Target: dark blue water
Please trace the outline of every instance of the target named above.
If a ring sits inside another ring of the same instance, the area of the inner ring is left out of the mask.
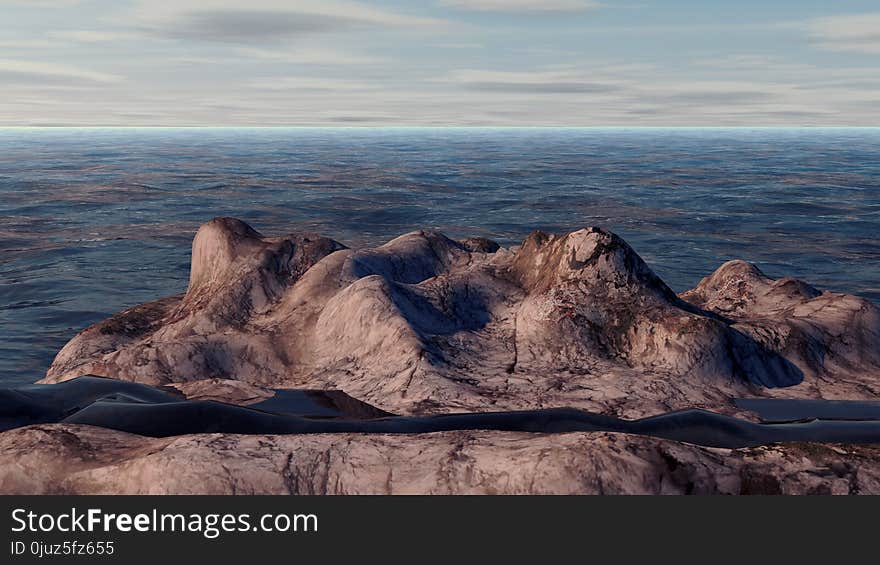
[[[798,276],[822,288],[859,294],[880,301],[880,129],[788,130],[688,129],[366,129],[30,130],[0,129],[0,384],[25,383],[40,379],[55,353],[78,330],[125,307],[185,290],[191,237],[199,224],[217,215],[237,216],[267,234],[306,229],[323,233],[351,245],[378,243],[415,228],[437,228],[452,236],[483,235],[511,245],[533,229],[564,231],[597,224],[623,235],[676,291],[687,289],[726,260],[739,257],[756,263],[771,276]]]

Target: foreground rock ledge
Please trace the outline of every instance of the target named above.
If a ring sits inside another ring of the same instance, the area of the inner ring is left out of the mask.
[[[643,494],[880,494],[880,446],[793,444],[737,450],[711,449],[656,439],[608,433],[543,435],[499,432],[461,432],[400,436],[349,434],[291,436],[192,435],[156,440],[89,426],[52,425],[21,428],[0,434],[0,492],[40,494],[122,493],[141,494],[503,494]]]
[[[456,241],[433,231],[412,232],[374,249],[352,250],[328,238],[303,233],[269,239],[235,218],[218,218],[201,227],[195,238],[188,292],[130,309],[81,332],[60,351],[43,382],[58,382],[89,374],[174,387],[201,397],[242,401],[268,387],[338,389],[391,413],[418,414],[569,406],[631,419],[691,407],[744,416],[730,402],[735,396],[875,400],[880,396],[880,313],[872,303],[854,296],[823,292],[795,279],[770,279],[754,266],[740,261],[727,262],[694,289],[676,296],[622,239],[601,229],[587,228],[563,236],[534,232],[518,247],[506,249],[484,238]],[[880,493],[878,447],[796,444],[736,450],[709,449],[652,438],[606,433],[549,435],[475,431],[397,436],[350,434],[303,436],[198,435],[151,439],[88,426],[40,425],[0,433],[0,492],[273,493]]]

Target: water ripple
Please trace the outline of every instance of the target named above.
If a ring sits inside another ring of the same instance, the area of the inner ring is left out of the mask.
[[[0,382],[25,383],[39,379],[59,347],[81,328],[127,306],[185,290],[190,240],[198,225],[216,215],[240,216],[268,234],[304,229],[328,234],[350,245],[376,244],[415,228],[437,228],[455,236],[482,235],[513,245],[534,229],[565,231],[592,224],[608,227],[626,238],[677,291],[688,288],[727,259],[740,258],[755,262],[770,275],[801,277],[822,288],[856,293],[880,302],[880,130],[553,130],[295,129],[239,130],[110,129],[0,130]]]

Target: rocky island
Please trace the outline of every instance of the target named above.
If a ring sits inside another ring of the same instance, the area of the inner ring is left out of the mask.
[[[880,311],[871,302],[854,296],[820,291],[795,278],[771,279],[749,262],[729,261],[687,293],[675,294],[621,237],[595,227],[561,235],[533,232],[519,246],[505,248],[486,238],[454,240],[434,231],[411,232],[373,249],[351,249],[331,239],[306,232],[267,238],[240,220],[220,217],[202,226],[194,238],[188,292],[128,309],[79,333],[60,351],[41,384],[0,395],[6,431],[0,433],[0,492],[34,493],[880,493]]]

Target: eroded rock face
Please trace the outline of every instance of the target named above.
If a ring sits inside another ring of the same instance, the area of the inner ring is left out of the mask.
[[[755,266],[743,261],[730,261],[721,266],[716,272],[702,280],[696,288],[682,294],[682,298],[729,320],[733,328],[767,348],[778,352],[801,370],[805,376],[803,384],[784,393],[791,396],[834,399],[855,398],[871,399],[880,396],[880,310],[869,301],[852,295],[822,292],[803,282],[792,278],[770,279]]]
[[[198,435],[153,439],[88,426],[40,425],[0,433],[0,492],[27,494],[127,493],[132,494],[835,494],[880,494],[880,453],[876,446],[794,444],[737,450],[703,448],[657,439],[606,433],[584,434],[530,434],[503,432],[450,432],[403,436],[348,434],[283,436]]]
[[[43,382],[61,382],[87,373],[171,387],[168,394],[247,405],[272,401],[272,388],[336,389],[398,415],[571,406],[629,419],[685,408],[703,408],[754,419],[730,402],[734,396],[876,400],[880,391],[880,314],[872,303],[852,296],[821,292],[798,280],[768,278],[750,263],[728,262],[693,289],[677,297],[621,238],[593,227],[562,236],[534,232],[519,247],[507,249],[481,238],[456,241],[432,231],[411,232],[374,249],[353,250],[313,233],[267,238],[237,219],[218,218],[201,227],[195,238],[188,292],[132,308],[81,332],[59,353]],[[603,432],[558,434],[468,431],[395,435],[352,433],[283,436],[202,434],[155,439],[75,424],[42,424],[0,433],[0,493],[645,493],[880,493],[879,454],[875,446],[792,444],[734,450],[706,448],[654,438]]]
[[[513,262],[512,271],[528,292],[519,309],[516,323],[518,364],[535,366],[535,370],[552,370],[564,363],[575,370],[598,358],[621,362],[638,370],[663,372],[685,379],[719,381],[731,380],[773,387],[795,385],[803,379],[800,371],[775,353],[734,330],[724,321],[681,301],[620,237],[595,228],[589,228],[561,237],[535,233],[526,240]]]
[[[87,373],[154,384],[226,379],[273,387],[336,388],[385,410],[406,414],[569,406],[631,418],[682,408],[700,407],[733,414],[730,397],[769,394],[811,397],[871,398],[880,393],[880,313],[870,302],[847,295],[821,293],[794,279],[770,280],[746,262],[728,262],[694,289],[677,297],[620,237],[591,227],[562,236],[535,232],[513,251],[481,238],[458,242],[434,231],[411,232],[373,249],[352,250],[333,240],[311,234],[266,238],[239,220],[220,218],[203,225],[195,237],[188,293],[132,308],[81,332],[58,355],[43,381],[58,382]]]

